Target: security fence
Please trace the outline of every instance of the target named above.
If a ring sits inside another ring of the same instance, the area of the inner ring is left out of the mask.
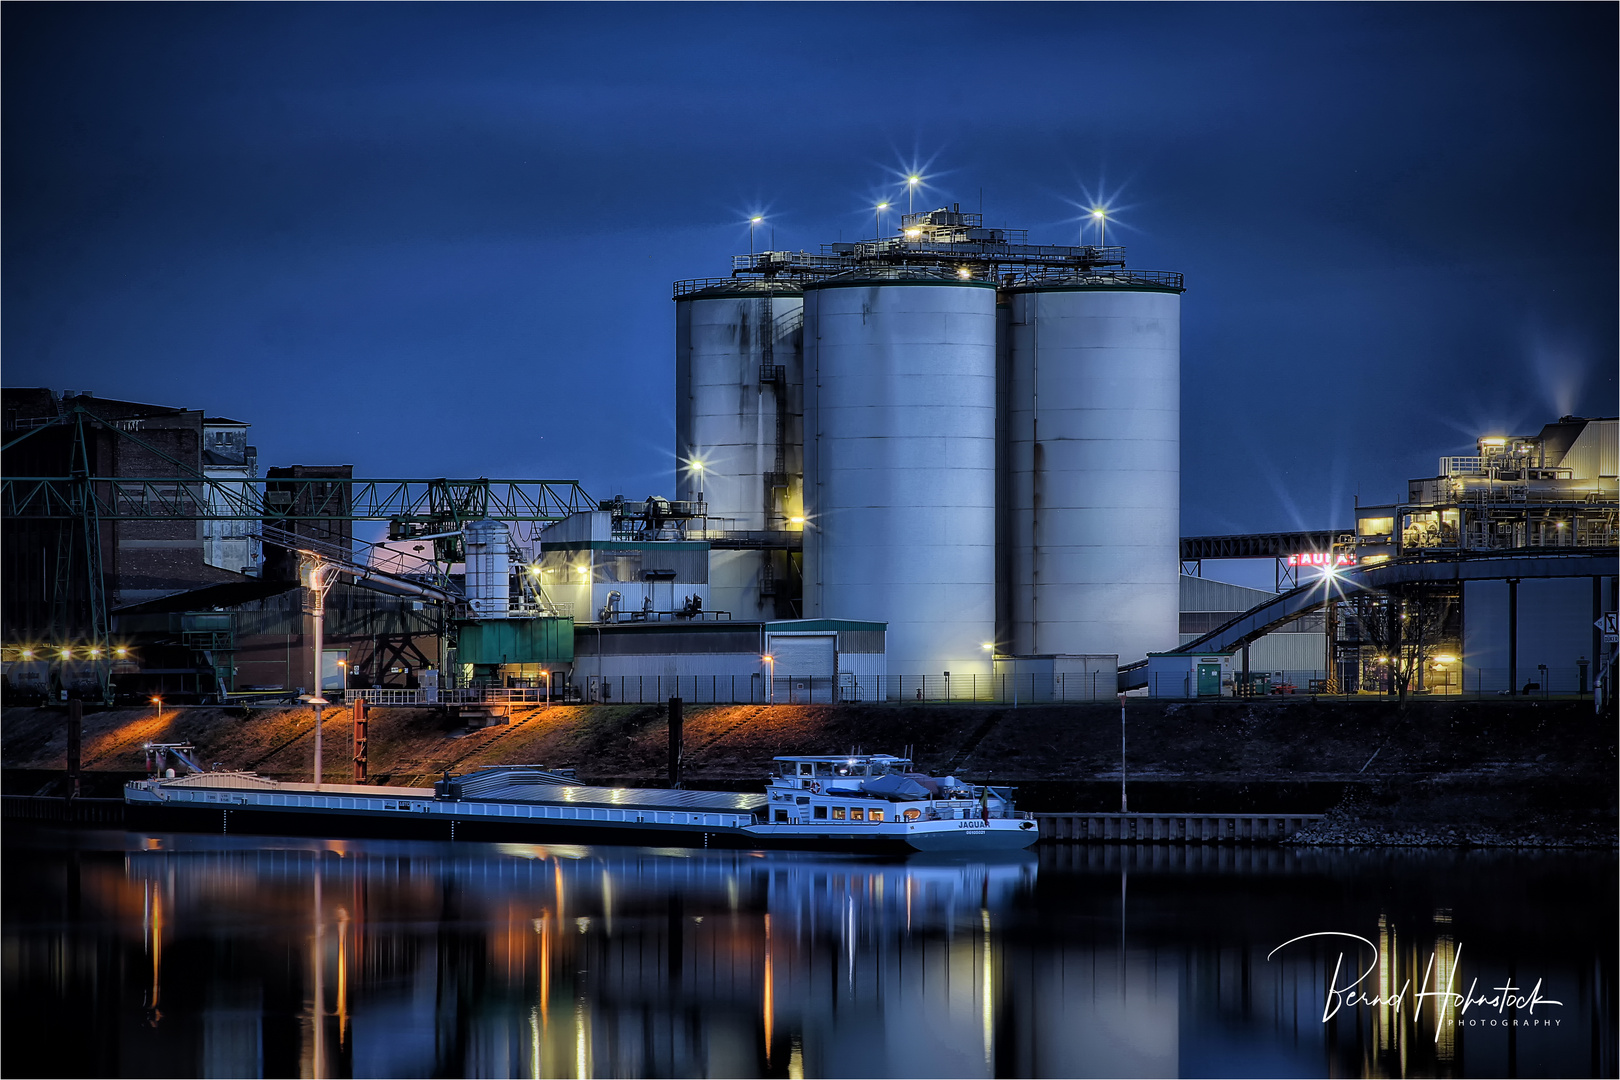
[[[571,683],[559,676],[555,687],[400,689],[349,689],[341,696],[328,690],[329,697],[351,702],[360,697],[375,707],[469,706],[487,704],[534,705],[552,703],[657,704],[676,696],[695,704],[806,705],[861,702],[880,703],[1026,704],[1112,702],[1117,698],[1117,679],[1112,671],[1093,672],[943,675],[778,675],[773,679],[765,674],[575,676]],[[1213,700],[1218,698],[1293,699],[1304,697],[1368,701],[1398,697],[1387,676],[1369,682],[1351,677],[1330,688],[1322,668],[1229,674],[1216,691],[1208,682],[1200,689],[1197,677],[1181,673],[1149,674],[1146,686],[1136,688],[1132,695],[1158,699]],[[1407,698],[1436,697],[1502,698],[1591,696],[1594,674],[1588,667],[1533,667],[1516,671],[1514,686],[1508,669],[1462,667],[1442,675],[1426,674],[1423,684],[1409,687]]]

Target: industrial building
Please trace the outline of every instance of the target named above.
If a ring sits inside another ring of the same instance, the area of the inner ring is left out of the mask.
[[[1122,672],[1122,684],[1162,696],[1204,696],[1265,691],[1273,678],[1287,677],[1296,689],[1332,693],[1508,695],[1593,694],[1599,702],[1613,692],[1616,640],[1603,624],[1617,609],[1620,420],[1565,416],[1529,436],[1482,435],[1471,455],[1442,457],[1435,475],[1410,480],[1405,501],[1355,507],[1356,527],[1339,535],[1299,535],[1319,549],[1290,557],[1317,567],[1318,576],[1285,593],[1257,593],[1249,611],[1188,609],[1188,595],[1243,597],[1233,587],[1201,582],[1183,595],[1183,644]],[[1318,649],[1319,662],[1288,672],[1277,663],[1281,647],[1289,658]],[[1298,650],[1289,647],[1287,631],[1300,627]],[[1233,537],[1208,539],[1250,542],[1282,537]]]
[[[1317,533],[1180,537],[1180,274],[1128,269],[1120,246],[1043,246],[954,206],[904,215],[894,236],[734,257],[731,276],[675,283],[676,498],[590,500],[573,481],[363,480],[347,464],[269,467],[261,478],[247,423],[188,410],[37,389],[5,390],[5,674],[12,692],[110,697],[159,691],[205,698],[357,690],[387,700],[441,702],[440,693],[526,692],[589,701],[653,701],[676,693],[698,701],[1103,700],[1122,689],[1178,697],[1284,692],[1583,693],[1611,678],[1614,648],[1592,623],[1616,608],[1617,421],[1565,416],[1532,435],[1480,437],[1471,455],[1442,458],[1435,476],[1411,480],[1403,501],[1356,507],[1354,527]],[[1202,558],[1277,557],[1275,592],[1202,579]],[[356,536],[363,521],[388,523],[386,545]]]
[[[903,216],[897,235],[823,246],[821,252],[770,251],[735,257],[732,277],[676,282],[677,490],[705,513],[694,531],[712,543],[709,586],[714,604],[747,618],[771,615],[887,621],[891,675],[992,676],[998,657],[1140,656],[1178,640],[1180,274],[1126,269],[1122,247],[1031,245],[1024,230],[989,228],[957,205]]]
[[[1476,559],[1507,553],[1556,554],[1620,551],[1620,420],[1564,416],[1531,435],[1478,437],[1474,454],[1441,457],[1435,476],[1410,480],[1405,501],[1356,508],[1355,557],[1364,566],[1399,560]],[[1605,650],[1595,621],[1617,606],[1613,573],[1588,577],[1508,577],[1435,583],[1424,590],[1423,604],[1446,612],[1432,660],[1419,668],[1424,687],[1434,692],[1524,692],[1532,683],[1539,692],[1588,691],[1599,671]],[[1354,621],[1339,629],[1338,663],[1348,684],[1372,686],[1388,682],[1386,648],[1358,633]]]

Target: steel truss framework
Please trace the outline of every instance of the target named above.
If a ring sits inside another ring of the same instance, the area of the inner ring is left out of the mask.
[[[54,417],[32,422],[0,448],[4,452],[48,429],[67,427],[73,429],[68,476],[0,476],[0,522],[62,522],[53,596],[52,636],[88,638],[85,648],[106,700],[110,700],[111,641],[100,542],[102,522],[167,521],[250,521],[264,523],[269,538],[302,522],[388,521],[390,540],[433,537],[438,555],[440,537],[457,535],[465,522],[487,518],[511,522],[549,522],[599,507],[574,480],[415,478],[411,479],[210,477],[138,436],[126,424],[97,415],[81,404]],[[89,430],[106,430],[137,445],[172,472],[165,476],[129,477],[94,475],[86,438]],[[73,611],[86,598],[88,613]]]

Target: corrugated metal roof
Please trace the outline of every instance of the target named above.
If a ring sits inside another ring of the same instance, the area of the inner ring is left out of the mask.
[[[1277,594],[1272,592],[1183,574],[1180,578],[1180,610],[1184,612],[1207,611],[1222,611],[1241,612],[1274,598]]]

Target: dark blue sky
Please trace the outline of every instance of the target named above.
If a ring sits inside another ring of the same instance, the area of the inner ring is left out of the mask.
[[[1562,413],[1616,413],[1616,7],[1612,5],[566,5],[8,5],[3,7],[3,381],[195,407],[253,422],[263,464],[353,462],[359,475],[579,478],[593,495],[672,493],[673,279],[727,274],[750,212],[765,212],[779,248],[871,235],[873,202],[902,195],[904,170],[920,166],[933,204],[956,201],[1050,243],[1075,242],[1077,204],[1107,199],[1134,267],[1183,271],[1183,521],[1185,534],[1343,525],[1355,494],[1381,502],[1486,431],[1533,430]]]

